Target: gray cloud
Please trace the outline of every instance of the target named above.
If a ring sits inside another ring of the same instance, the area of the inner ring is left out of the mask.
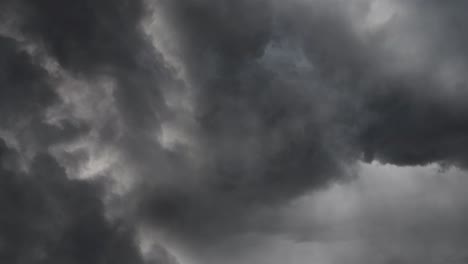
[[[274,213],[294,199],[312,191],[322,190],[337,181],[353,179],[357,161],[377,161],[399,165],[423,165],[434,163],[467,167],[467,154],[463,146],[467,138],[465,59],[464,5],[460,2],[359,0],[351,1],[294,0],[218,1],[201,0],[173,1],[54,1],[6,1],[0,1],[2,19],[14,34],[0,37],[0,101],[2,133],[10,135],[22,162],[35,174],[37,153],[49,153],[62,168],[62,185],[88,184],[86,177],[100,177],[111,181],[102,189],[77,191],[91,194],[94,203],[101,203],[101,194],[112,196],[109,205],[99,205],[94,217],[98,228],[108,228],[102,210],[136,229],[142,225],[159,230],[183,244],[207,244],[244,232],[281,232],[276,225],[283,219]],[[134,232],[129,231],[122,240],[128,241]],[[118,236],[110,230],[107,237]]]
[[[40,154],[34,159],[28,172],[17,171],[12,165],[19,154],[5,146],[5,142],[1,140],[0,157],[2,164],[0,172],[1,178],[1,199],[0,206],[2,213],[0,220],[0,259],[6,263],[100,263],[104,262],[123,263],[143,263],[139,252],[129,232],[117,223],[107,222],[101,197],[97,196],[99,186],[94,183],[67,179],[64,169],[58,165],[53,158],[46,154]]]
[[[463,187],[466,180],[466,171],[453,168],[443,170],[437,165],[418,167],[404,167],[375,163],[369,164],[360,164],[358,170],[361,176],[353,182],[333,184],[330,188],[309,194],[293,200],[287,205],[272,211],[268,219],[276,219],[274,226],[264,219],[258,223],[266,232],[240,233],[208,247],[194,246],[187,251],[194,263],[288,263],[303,264],[312,262],[321,263],[361,263],[365,262],[380,263],[464,263],[466,259],[466,228],[464,224],[467,213],[467,203]]]
[[[129,3],[130,7],[122,3],[116,7],[110,2],[69,3],[49,1],[38,2],[32,1],[2,1],[1,21],[9,21],[5,26],[10,27],[0,39],[1,75],[1,134],[12,147],[7,147],[1,139],[1,210],[0,233],[1,241],[0,258],[7,263],[146,263],[140,251],[134,228],[121,219],[109,219],[104,201],[110,188],[109,182],[75,179],[78,175],[70,175],[70,167],[86,163],[91,157],[89,152],[74,151],[73,147],[96,137],[102,139],[93,142],[104,147],[107,142],[116,142],[111,136],[119,131],[107,131],[118,129],[116,117],[109,125],[96,126],[98,120],[91,120],[81,116],[72,90],[60,86],[69,84],[67,79],[84,79],[93,85],[100,76],[109,76],[117,80],[119,89],[115,94],[118,109],[126,126],[135,129],[144,122],[137,120],[131,124],[127,124],[140,112],[132,112],[136,104],[145,110],[147,106],[138,99],[137,103],[127,103],[135,98],[150,99],[153,78],[150,64],[146,70],[138,65],[140,58],[136,51],[147,51],[140,49],[145,41],[136,24],[140,16],[138,2]],[[134,86],[144,92],[130,98],[125,95]],[[133,26],[130,17],[121,15],[122,11],[129,12],[132,7],[135,11]],[[160,256],[158,260],[147,260],[153,263],[166,263],[165,256]],[[108,43],[115,43],[115,48],[110,47]],[[79,85],[72,88],[84,89]],[[130,35],[124,37],[124,30]]]

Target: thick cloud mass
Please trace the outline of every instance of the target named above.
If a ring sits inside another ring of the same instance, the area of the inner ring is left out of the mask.
[[[32,60],[25,51],[18,48],[19,43],[13,39],[1,36],[0,41],[1,48],[0,50],[2,74],[1,79],[2,90],[1,91],[1,107],[3,124],[12,122],[15,117],[32,113],[42,109],[46,105],[56,99],[54,94],[49,85],[48,80],[45,76],[45,71],[32,63]]]
[[[0,260],[5,263],[143,263],[139,252],[130,235],[123,226],[109,223],[105,218],[102,201],[97,195],[97,187],[91,183],[67,179],[63,169],[51,156],[44,154],[38,155],[33,161],[30,168],[30,172],[23,172],[10,168],[14,163],[18,154],[6,146],[4,141],[0,143],[0,158],[2,165],[0,172],[1,177],[0,208],[2,215],[0,219]]]
[[[435,163],[444,168],[455,165],[463,172],[468,165],[468,108],[465,14],[467,6],[462,1],[338,0],[240,0],[155,0],[141,1],[119,0],[0,0],[0,133],[1,185],[0,258],[9,263],[172,263],[192,250],[200,250],[199,259],[213,258],[210,246],[246,234],[281,234],[288,217],[283,212],[296,198],[355,180],[361,162],[378,162],[401,166],[424,166]],[[398,256],[404,264],[412,254]],[[327,237],[327,227],[318,225],[325,228],[318,236]],[[453,244],[465,242],[453,236]],[[450,246],[452,237],[444,237]]]

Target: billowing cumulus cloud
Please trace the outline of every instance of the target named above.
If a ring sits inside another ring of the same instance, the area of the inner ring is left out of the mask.
[[[89,182],[67,179],[64,169],[51,157],[46,154],[40,154],[35,157],[28,171],[22,171],[15,167],[19,154],[7,146],[5,142],[1,140],[0,156],[2,164],[1,171],[1,201],[0,206],[2,213],[0,224],[0,259],[6,263],[144,263],[131,235],[124,226],[108,222],[103,209],[103,203],[98,191],[99,185]]]
[[[292,263],[296,264],[317,263],[465,263],[467,256],[466,247],[466,230],[467,203],[463,186],[466,182],[466,172],[454,168],[442,170],[438,165],[407,167],[375,163],[369,164],[361,164],[357,167],[361,177],[350,183],[335,183],[328,189],[306,195],[294,200],[287,206],[273,212],[270,216],[277,219],[276,224],[263,223],[263,229],[268,231],[243,234],[213,245],[204,250],[197,247],[188,251],[193,259],[198,260],[187,263]]]
[[[467,108],[464,12],[467,6],[460,1],[322,0],[265,0],[243,1],[180,0],[114,1],[2,0],[0,4],[0,113],[2,211],[0,249],[6,261],[16,263],[146,263],[161,263],[211,261],[226,257],[226,263],[235,263],[235,252],[262,252],[262,243],[272,237],[269,245],[279,246],[276,236],[292,238],[283,245],[287,247],[299,241],[319,244],[320,253],[336,247],[324,241],[360,240],[336,255],[352,253],[356,262],[402,263],[423,261],[419,232],[434,242],[438,237],[449,249],[444,251],[434,250],[434,255],[455,253],[465,241],[450,230],[444,235],[434,229],[456,224],[464,219],[463,196],[457,197],[446,222],[438,218],[418,230],[422,215],[411,214],[405,206],[388,212],[378,209],[399,200],[398,192],[404,192],[407,184],[417,184],[416,199],[430,193],[451,196],[449,188],[424,181],[400,182],[384,197],[372,197],[376,204],[370,204],[361,197],[388,184],[383,180],[372,181],[366,173],[379,174],[379,170],[361,170],[366,163],[395,168],[395,174],[406,174],[399,166],[438,166],[442,169],[456,167],[462,176],[467,165],[468,117]],[[331,215],[319,209],[330,202],[313,194],[325,192],[342,197],[354,192],[349,201],[340,201],[349,211]],[[423,206],[422,214],[440,214],[446,207],[428,206],[439,198],[428,197],[414,202],[414,207]],[[402,236],[388,237],[396,233],[386,229],[379,233],[376,223],[385,224],[390,228],[395,220]],[[292,210],[300,196],[313,205],[301,207],[299,211],[311,211],[313,217]],[[385,248],[383,237],[406,247]],[[327,260],[315,254],[306,257],[329,263],[343,260]],[[371,244],[381,246],[382,255],[394,255],[393,260],[386,260]],[[357,191],[360,181],[376,183]],[[449,174],[450,181],[463,183],[463,178]],[[408,181],[418,174],[417,170],[408,169]],[[324,219],[343,227],[331,227]]]

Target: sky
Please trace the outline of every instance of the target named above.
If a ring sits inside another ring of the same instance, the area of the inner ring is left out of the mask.
[[[17,264],[217,264],[459,264],[468,262],[468,199],[465,188],[468,184],[468,54],[467,1],[458,0],[97,0],[0,0],[0,263]]]

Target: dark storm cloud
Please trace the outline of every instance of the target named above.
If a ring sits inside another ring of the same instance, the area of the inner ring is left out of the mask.
[[[360,159],[367,161],[377,160],[400,165],[421,165],[434,162],[467,166],[468,154],[463,147],[468,140],[468,122],[464,72],[466,68],[464,23],[462,2],[444,3],[433,1],[395,2],[404,12],[385,22],[383,28],[373,29],[364,18],[371,9],[370,1],[274,0],[239,1],[181,0],[151,2],[166,24],[175,51],[171,55],[156,47],[141,25],[147,10],[143,1],[117,0],[79,1],[33,0],[5,1],[0,2],[18,34],[57,64],[58,74],[85,81],[90,87],[76,89],[101,91],[97,81],[106,76],[115,87],[108,93],[95,93],[99,98],[95,102],[79,99],[77,103],[94,110],[103,101],[115,108],[115,113],[97,112],[82,119],[66,114],[59,126],[45,123],[45,114],[51,106],[63,105],[72,88],[58,90],[59,82],[18,40],[6,37],[0,39],[1,70],[0,117],[8,121],[21,117],[21,128],[5,126],[20,139],[20,148],[44,152],[63,143],[86,141],[98,150],[112,147],[118,164],[108,172],[115,178],[129,173],[133,184],[120,200],[125,223],[144,223],[187,241],[203,242],[245,231],[271,230],[259,226],[272,210],[309,191],[323,188],[352,174],[351,167]],[[24,241],[31,249],[38,245],[48,250],[69,224],[71,242],[56,251],[65,258],[106,258],[108,241],[122,240],[122,246],[135,253],[129,232],[120,236],[104,218],[99,189],[85,181],[67,179],[59,165],[49,158],[34,161],[29,173],[4,172],[11,186],[23,192],[14,181],[17,177],[27,178],[25,187],[45,206],[49,206],[40,189],[51,189],[51,200],[62,200],[62,194],[55,194],[52,188],[78,188],[76,197],[70,199],[89,199],[89,225],[104,235],[96,240],[97,246],[106,248],[98,253],[87,253],[87,243],[77,244],[84,227],[74,224],[72,219],[82,217],[68,208],[79,206],[72,200],[57,203],[71,220],[64,221],[62,229],[51,234],[39,228],[24,233],[42,232],[48,243]],[[170,105],[169,95],[178,91],[188,90],[190,110],[179,110]],[[181,125],[183,143],[169,146],[162,141],[163,136],[179,137],[169,129],[172,124]],[[60,176],[53,182],[34,180],[44,173],[43,163]],[[179,68],[170,66],[169,57],[181,64]],[[7,251],[14,255],[21,246],[15,246]]]
[[[20,43],[13,39],[4,36],[0,36],[0,66],[2,70],[0,80],[1,89],[0,94],[1,119],[3,124],[12,122],[16,119],[26,115],[40,111],[46,106],[50,104],[57,99],[55,94],[51,88],[47,75],[44,69],[35,65],[32,58],[28,55],[26,51],[20,49]]]
[[[467,94],[465,89],[467,82],[464,72],[466,65],[466,30],[460,26],[466,18],[459,12],[466,9],[466,5],[460,1],[445,3],[434,1],[416,1],[411,3],[402,3],[408,13],[389,23],[384,41],[392,44],[393,39],[404,38],[411,33],[413,37],[412,42],[398,48],[414,49],[410,45],[420,45],[418,57],[423,57],[417,68],[392,75],[376,76],[380,78],[373,81],[375,90],[366,93],[365,109],[368,121],[359,138],[367,160],[377,159],[386,162],[402,165],[421,165],[437,162],[466,166],[468,154],[463,147],[468,139],[468,119],[466,106]],[[451,72],[446,78],[439,76]],[[418,61],[417,56],[413,60]]]
[[[140,255],[131,235],[124,226],[120,226],[116,223],[109,223],[105,217],[101,197],[97,196],[99,186],[90,182],[67,179],[64,168],[60,167],[53,158],[46,154],[39,154],[34,160],[28,173],[19,171],[12,165],[19,154],[8,148],[2,139],[0,147],[0,158],[1,164],[0,177],[0,209],[2,213],[0,220],[0,260],[5,263],[84,263],[143,263]]]
[[[62,167],[50,153],[54,149],[87,137],[94,129],[89,122],[68,116],[57,123],[49,123],[48,116],[50,110],[65,104],[63,95],[58,95],[62,72],[91,80],[104,74],[117,80],[119,87],[115,94],[124,121],[147,115],[130,124],[126,123],[128,131],[142,125],[153,113],[149,113],[148,106],[156,101],[158,90],[153,86],[156,82],[154,54],[138,28],[138,22],[142,15],[141,3],[137,1],[122,2],[115,6],[115,1],[68,1],[1,1],[1,21],[8,27],[6,35],[0,38],[0,113],[2,135],[6,135],[15,150],[11,149],[1,140],[0,201],[0,254],[2,263],[144,263],[132,226],[107,219],[103,200],[108,184],[71,178],[66,172],[68,168]],[[47,68],[44,59],[56,61],[59,72]],[[89,157],[73,155],[73,159],[84,160]],[[162,255],[155,263],[166,263]],[[130,93],[128,89],[135,89],[136,93]],[[98,131],[106,136],[105,131]]]
[[[86,124],[66,121],[60,127],[45,123],[45,115],[48,108],[61,102],[55,90],[56,81],[40,64],[37,58],[28,52],[24,44],[12,38],[1,36],[0,41],[0,109],[1,129],[14,134],[19,152],[9,148],[3,139],[0,140],[0,260],[4,263],[98,263],[106,262],[125,263],[143,263],[132,232],[122,225],[108,222],[105,215],[99,184],[68,179],[64,169],[48,154],[38,154],[32,161],[26,172],[21,164],[27,151],[42,152],[52,145],[71,140],[87,132]]]
[[[13,10],[19,13],[19,24],[21,31],[43,44],[54,57],[64,66],[79,70],[92,71],[109,66],[120,65],[133,68],[135,64],[135,57],[137,50],[132,47],[140,45],[141,37],[138,33],[138,25],[143,9],[140,1],[70,1],[58,1],[54,0],[34,1],[25,0],[11,3]]]
[[[253,58],[262,54],[265,45],[271,36],[273,15],[271,2],[263,0],[249,1],[203,1],[162,1],[157,6],[164,9],[172,23],[177,29],[181,39],[184,43],[182,52],[187,57],[185,61],[189,66],[191,70],[203,70],[198,63],[204,64],[212,60],[219,69],[207,69],[223,72],[222,76],[235,74],[232,70],[240,70],[239,67]]]
[[[365,153],[368,160],[377,159],[394,164],[407,165],[422,165],[434,162],[438,162],[466,166],[467,156],[464,146],[468,139],[467,135],[468,131],[466,111],[465,107],[456,107],[445,105],[432,101],[420,101],[416,98],[411,99],[410,96],[391,95],[377,99],[370,103],[372,113],[375,115],[369,125],[361,136]]]
[[[273,207],[306,191],[320,188],[346,174],[342,166],[360,159],[368,161],[377,160],[402,165],[422,165],[434,162],[463,165],[468,155],[463,147],[468,137],[466,109],[463,104],[466,93],[459,90],[450,94],[451,85],[439,79],[440,70],[439,66],[463,55],[462,45],[464,34],[453,34],[429,28],[439,22],[444,23],[438,28],[451,30],[455,8],[432,8],[430,3],[421,2],[403,5],[407,12],[388,22],[383,29],[362,36],[356,29],[356,18],[346,12],[348,4],[337,1],[294,1],[290,4],[270,1],[239,2],[215,1],[162,1],[175,32],[181,42],[180,59],[185,66],[194,96],[196,132],[195,141],[200,152],[196,159],[204,165],[195,169],[187,163],[184,156],[174,156],[174,184],[149,190],[143,200],[144,215],[150,215],[160,225],[166,225],[175,232],[195,239],[239,231],[252,220],[253,214],[265,207]],[[422,40],[426,43],[420,47],[421,55],[427,55],[422,64],[407,68],[398,66],[405,61],[405,51]],[[294,46],[302,52],[311,69],[301,69],[297,61],[283,64],[274,60],[275,52],[295,53]],[[188,174],[199,180],[194,186],[178,174]],[[442,44],[447,37],[456,44]],[[417,9],[428,10],[426,14],[418,14]],[[441,55],[434,53],[440,49]]]
[[[357,141],[352,140],[357,151],[362,152],[366,161],[376,159],[386,162],[403,165],[421,165],[433,162],[444,162],[462,165],[466,163],[467,154],[462,148],[468,138],[466,108],[463,102],[467,99],[464,87],[467,81],[460,76],[453,76],[452,79],[463,79],[454,85],[437,80],[441,65],[461,62],[466,63],[464,46],[466,33],[459,25],[464,17],[457,11],[464,10],[462,2],[441,3],[436,1],[417,1],[410,3],[402,2],[406,13],[395,15],[381,30],[364,37],[357,34],[352,24],[352,18],[336,15],[336,9],[294,11],[289,19],[302,42],[306,55],[328,82],[329,89],[340,89],[348,97],[343,101],[345,114],[341,113],[342,121],[353,123],[358,133],[350,131]],[[404,60],[406,50],[414,49],[413,45],[418,45],[416,56],[425,56],[417,68],[411,69],[413,62]],[[346,116],[352,104],[358,102],[359,110],[350,116]],[[386,49],[397,49],[394,55]],[[406,62],[408,65],[398,65]],[[398,64],[395,69],[393,63]]]
[[[159,55],[153,48],[142,32],[140,22],[145,12],[142,1],[58,1],[54,0],[34,1],[6,1],[5,6],[9,7],[6,15],[14,14],[16,29],[28,39],[36,44],[63,67],[74,75],[92,80],[101,76],[108,76],[118,82],[119,89],[115,90],[115,96],[119,103],[121,110],[121,114],[129,123],[129,128],[159,122],[152,111],[155,106],[162,112],[164,108],[158,87],[167,76],[164,64],[159,61]]]
[[[202,240],[234,233],[247,229],[252,215],[266,207],[275,206],[310,189],[320,188],[332,181],[342,177],[344,160],[348,158],[335,139],[331,139],[330,135],[337,132],[337,127],[324,117],[335,109],[324,109],[322,96],[328,93],[306,72],[290,73],[284,79],[262,62],[265,51],[272,42],[282,42],[275,39],[279,29],[275,27],[273,4],[269,1],[164,1],[158,7],[168,10],[167,14],[182,45],[180,53],[193,89],[195,130],[194,137],[196,152],[195,162],[202,164],[196,168],[192,161],[184,155],[184,147],[175,150],[169,165],[178,168],[171,170],[172,183],[153,188],[149,185],[136,190],[139,195],[143,193],[142,212],[160,226],[167,226],[170,231],[189,239]]]
[[[347,157],[332,135],[338,130],[325,116],[334,114],[335,109],[324,109],[322,97],[328,94],[317,82],[311,91],[305,90],[310,79],[306,73],[291,73],[285,80],[261,61],[267,46],[274,42],[280,42],[274,20],[275,12],[271,1],[212,2],[207,1],[165,2],[161,4],[183,45],[181,54],[193,87],[196,125],[194,138],[200,155],[201,167],[195,167],[183,149],[165,150],[150,135],[156,132],[165,110],[160,95],[162,85],[180,85],[171,81],[170,74],[141,31],[138,23],[144,10],[139,1],[112,3],[105,1],[91,2],[21,1],[10,5],[19,13],[19,31],[42,48],[58,62],[60,66],[76,75],[91,79],[100,75],[109,75],[118,82],[114,95],[117,100],[119,114],[124,126],[111,125],[110,130],[122,129],[123,136],[114,140],[106,138],[106,131],[100,131],[103,142],[116,144],[124,154],[129,167],[134,167],[145,185],[149,182],[149,190],[136,188],[137,200],[141,202],[144,216],[148,216],[164,227],[195,239],[195,234],[217,236],[237,230],[249,217],[250,212],[272,204],[279,204],[308,190],[321,187],[343,175],[342,164]],[[186,178],[200,179],[194,188],[183,183]],[[161,177],[169,186],[159,185]],[[44,128],[36,130],[48,135]]]
[[[56,143],[74,138],[81,133],[88,131],[85,124],[77,123],[64,122],[62,127],[53,126],[44,122],[44,117],[47,107],[51,106],[58,103],[59,99],[54,90],[54,80],[49,75],[46,70],[41,67],[35,58],[26,51],[25,45],[9,37],[0,36],[0,84],[1,88],[0,93],[0,129],[15,131],[18,141],[27,141],[33,149],[46,147],[54,142]]]

